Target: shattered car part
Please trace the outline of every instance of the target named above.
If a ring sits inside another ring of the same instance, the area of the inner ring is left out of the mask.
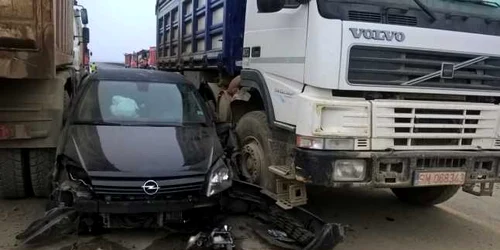
[[[221,214],[227,217],[232,215],[243,214],[253,219],[255,233],[260,236],[270,244],[286,249],[293,249],[316,250],[331,249],[343,241],[345,234],[345,229],[341,224],[328,223],[303,208],[294,208],[290,210],[285,210],[275,205],[272,199],[261,193],[261,188],[255,185],[240,181],[234,181],[233,187],[224,193],[221,203]],[[25,244],[35,244],[48,237],[57,237],[74,232],[82,219],[74,207],[57,207],[46,213],[45,217],[32,223],[24,232],[16,237]],[[202,232],[195,236],[188,242],[188,249],[207,249],[207,245],[213,249],[223,245],[228,249],[233,249],[227,247],[234,244],[229,227],[223,226],[207,234]]]
[[[246,182],[234,180],[232,189],[227,192],[228,196],[223,205],[223,209],[228,209],[230,213],[244,213],[252,216],[260,220],[261,224],[255,226],[257,234],[261,236],[268,235],[268,229],[277,229],[285,233],[289,238],[293,239],[295,244],[289,244],[282,242],[278,242],[274,240],[270,240],[271,237],[262,237],[269,243],[282,248],[293,249],[313,250],[332,249],[344,240],[345,236],[345,226],[334,223],[328,223],[305,209],[301,207],[296,207],[287,211],[276,205],[274,200],[262,193],[261,187]],[[232,205],[238,201],[245,201],[245,206],[240,206],[236,210]]]
[[[231,230],[226,224],[221,228],[214,228],[210,234],[206,234],[201,232],[196,235],[189,238],[186,250],[203,249],[219,249],[230,250],[234,248],[234,241],[232,235],[230,231]]]
[[[45,213],[44,217],[31,223],[25,231],[16,236],[16,239],[21,241],[23,245],[24,244],[29,245],[39,243],[44,240],[50,239],[52,237],[58,237],[69,234],[77,230],[78,222],[78,216],[77,212],[73,208],[65,207],[57,207],[50,210]]]
[[[293,243],[294,241],[293,239],[289,238],[287,234],[285,232],[278,230],[274,229],[271,229],[267,230],[268,235],[274,238],[279,241],[290,243]]]

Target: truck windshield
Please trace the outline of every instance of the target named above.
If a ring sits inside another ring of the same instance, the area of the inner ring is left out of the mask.
[[[75,124],[81,123],[85,124],[104,125],[128,125],[179,126],[191,124],[206,124],[207,120],[205,113],[197,96],[194,89],[185,84],[177,84],[119,81],[101,81],[91,83],[92,85],[86,90],[77,106],[77,116],[74,121]]]

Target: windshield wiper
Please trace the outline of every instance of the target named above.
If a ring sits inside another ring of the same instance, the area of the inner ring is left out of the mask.
[[[500,4],[496,2],[484,0],[452,0],[455,1],[460,2],[464,2],[476,4],[492,7],[496,8],[500,8]]]
[[[122,126],[123,124],[118,122],[114,122],[96,121],[92,121],[79,120],[72,122],[72,124],[79,125],[88,125],[105,126]]]
[[[418,6],[419,8],[423,10],[424,14],[425,13],[431,18],[432,22],[436,21],[437,20],[435,16],[428,7],[419,0],[413,0]]]

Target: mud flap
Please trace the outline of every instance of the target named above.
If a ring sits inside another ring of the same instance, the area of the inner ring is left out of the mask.
[[[244,213],[260,219],[261,225],[255,225],[255,232],[270,244],[283,248],[292,249],[315,250],[321,250],[332,249],[344,240],[345,234],[345,227],[339,224],[333,223],[327,223],[317,216],[302,207],[296,207],[289,210],[285,210],[276,205],[274,200],[263,194],[260,187],[243,181],[235,180],[232,188],[228,192],[228,200],[223,201],[223,206],[228,212],[239,213]],[[268,232],[276,229],[282,231],[288,238],[292,239],[294,243],[279,241],[274,237],[270,237]],[[243,200],[245,205],[240,205],[236,210],[233,206]]]
[[[31,245],[36,244],[43,243],[44,240],[50,241],[51,237],[58,238],[67,235],[77,230],[78,222],[78,215],[75,209],[66,207],[56,207],[46,212],[46,214],[42,218],[35,221],[28,226],[27,229],[22,232],[18,235],[16,237],[17,240],[21,241],[22,244]]]

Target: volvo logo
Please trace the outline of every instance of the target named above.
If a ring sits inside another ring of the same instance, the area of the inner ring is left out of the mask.
[[[142,187],[145,193],[149,195],[154,195],[158,192],[160,188],[157,182],[153,180],[149,180],[145,182]]]
[[[374,40],[387,41],[391,41],[395,40],[399,42],[403,42],[406,38],[404,33],[403,32],[391,31],[377,30],[367,29],[349,28],[352,34],[355,39],[361,39],[359,38],[363,37],[366,39]]]

